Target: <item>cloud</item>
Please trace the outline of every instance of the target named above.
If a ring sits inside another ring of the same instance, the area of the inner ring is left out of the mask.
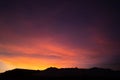
[[[0,3],[2,7],[0,7],[2,11],[2,13],[0,13],[0,46],[0,56],[5,62],[6,60],[9,62],[15,62],[10,58],[18,60],[19,58],[25,62],[25,60],[29,62],[31,62],[28,60],[23,58],[35,59],[32,61],[34,61],[38,62],[35,60],[41,61],[42,64],[47,63],[47,64],[52,63],[48,61],[53,60],[54,65],[63,65],[67,64],[66,66],[70,65],[73,66],[86,66],[86,65],[83,64],[88,64],[87,66],[92,66],[102,64],[110,64],[111,61],[118,63],[120,61],[112,59],[116,57],[118,56],[113,56],[113,54],[117,55],[120,53],[119,46],[120,48],[119,28],[117,23],[118,21],[117,19],[119,15],[117,12],[118,8],[116,8],[114,3],[105,3],[101,1],[92,2],[86,3],[86,1],[81,2],[71,1],[62,1],[54,3],[50,1],[50,2],[38,2],[30,1],[26,0],[28,1],[16,2],[15,4],[11,4],[15,2],[6,2]],[[19,61],[19,62],[22,66],[22,62]],[[4,5],[8,5],[9,6],[4,6]],[[60,64],[58,62],[59,60]],[[14,63],[17,64],[17,62]]]
[[[48,54],[40,53],[36,53],[28,54],[24,53],[12,52],[7,51],[9,52],[7,52],[3,51],[5,52],[0,52],[0,56],[3,57],[13,58],[11,57],[15,58],[13,57],[28,57],[35,58],[39,58],[52,59],[62,59],[62,57],[57,55]]]

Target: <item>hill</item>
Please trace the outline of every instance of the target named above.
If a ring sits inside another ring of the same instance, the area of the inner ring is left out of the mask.
[[[53,67],[51,67],[45,70],[32,70],[22,69],[18,69],[10,70],[0,74],[0,80],[89,80],[87,79],[92,80],[110,80],[108,79],[113,80],[120,80],[120,71],[114,71],[110,69],[96,68],[87,69],[71,68],[60,68],[60,69]]]

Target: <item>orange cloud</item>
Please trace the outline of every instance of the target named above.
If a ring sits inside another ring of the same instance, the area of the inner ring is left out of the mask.
[[[63,46],[59,46],[53,43],[48,41],[48,40],[41,41],[41,39],[39,43],[39,40],[34,40],[33,42],[29,42],[23,45],[24,46],[17,44],[19,45],[15,44],[8,44],[4,45],[0,44],[1,51],[2,50],[4,50],[0,52],[1,54],[0,53],[0,58],[4,61],[11,63],[13,66],[22,68],[37,69],[44,69],[51,66],[60,67],[74,66],[76,63],[75,59],[74,61],[75,56],[78,56],[74,53],[75,52],[69,49],[65,48],[64,49],[64,44]]]
[[[73,67],[77,66],[84,67],[88,67],[91,65],[88,63],[93,63],[98,62],[91,58],[97,52],[90,50],[92,49],[81,48],[83,47],[76,48],[72,48],[66,44],[63,44],[58,42],[57,43],[58,39],[57,37],[47,37],[41,38],[31,37],[27,37],[29,38],[25,38],[18,43],[10,44],[0,44],[1,51],[0,58],[4,61],[11,63],[13,66],[22,68],[35,69],[44,69],[51,66],[60,67]],[[64,37],[61,38],[64,39]]]

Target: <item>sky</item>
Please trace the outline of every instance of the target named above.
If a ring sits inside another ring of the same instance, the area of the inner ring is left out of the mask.
[[[117,0],[11,0],[5,1],[0,1],[0,72],[15,68],[35,69],[44,69],[53,66],[53,67],[64,68],[72,67],[85,68],[98,67],[115,69],[120,70],[120,23],[119,25],[120,18],[119,14],[120,14],[119,10],[120,8],[119,4]]]

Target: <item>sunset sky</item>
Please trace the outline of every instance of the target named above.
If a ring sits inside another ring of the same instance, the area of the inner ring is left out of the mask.
[[[4,1],[0,1],[0,72],[15,68],[36,69],[44,69],[52,66],[60,68],[67,67],[76,67],[83,68],[100,67],[105,68],[120,69],[120,13],[120,7],[118,2],[114,0],[113,1],[109,0],[53,0],[6,0]]]

